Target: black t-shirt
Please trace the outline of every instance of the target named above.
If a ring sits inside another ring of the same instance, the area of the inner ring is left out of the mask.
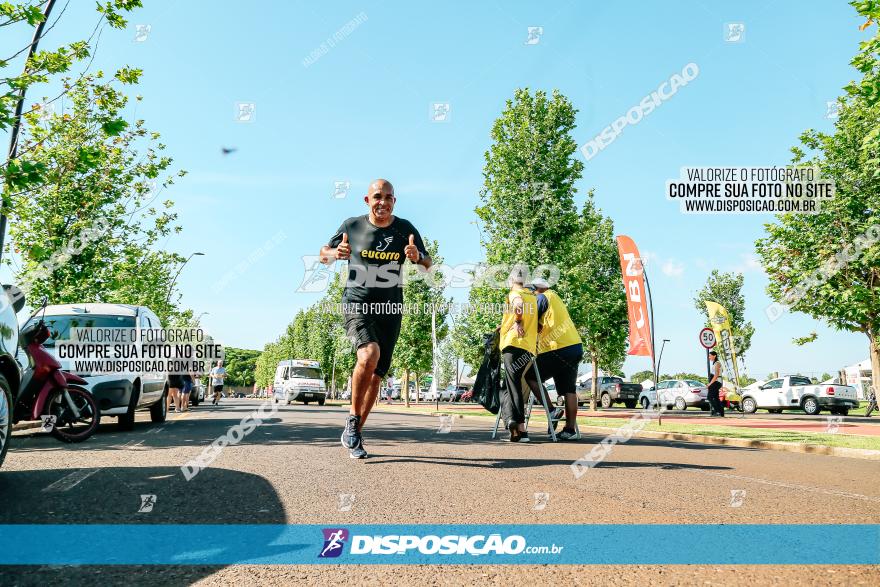
[[[401,274],[402,265],[406,260],[403,249],[409,244],[409,236],[413,235],[415,245],[421,254],[427,255],[423,241],[419,233],[409,221],[395,216],[391,224],[386,227],[377,227],[370,222],[368,215],[362,215],[345,220],[327,244],[331,247],[337,247],[342,241],[343,232],[348,235],[348,242],[351,248],[351,254],[348,264],[348,275],[342,299],[342,303],[377,303],[386,302],[399,303],[403,301]]]

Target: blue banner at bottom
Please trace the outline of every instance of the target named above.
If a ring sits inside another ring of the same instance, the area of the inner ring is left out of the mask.
[[[105,565],[134,564],[178,565],[279,564],[751,564],[880,564],[880,525],[638,525],[189,525],[0,525],[0,564]]]

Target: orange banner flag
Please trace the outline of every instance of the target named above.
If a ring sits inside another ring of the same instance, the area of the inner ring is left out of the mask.
[[[629,323],[629,355],[644,356],[652,356],[652,349],[648,303],[643,270],[640,254],[633,240],[627,236],[621,235],[616,237],[627,300]]]

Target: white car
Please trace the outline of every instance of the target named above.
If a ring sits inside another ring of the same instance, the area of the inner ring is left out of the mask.
[[[86,387],[98,404],[102,416],[117,416],[120,429],[127,430],[133,429],[136,410],[149,409],[152,422],[165,422],[167,414],[167,374],[133,373],[118,373],[106,375],[90,375],[86,373],[79,373],[88,383]],[[159,318],[148,307],[123,304],[87,303],[81,304],[48,305],[45,311],[45,321],[52,336],[43,345],[54,354],[55,340],[69,340],[70,328],[138,328],[157,329],[162,328]],[[61,359],[62,369],[72,370],[71,360]],[[39,316],[32,319],[39,320]]]
[[[770,380],[758,387],[741,391],[743,410],[747,413],[753,413],[760,409],[766,409],[772,413],[780,413],[785,409],[799,409],[810,415],[818,414],[822,409],[828,409],[832,415],[847,415],[850,410],[859,406],[855,388],[851,386],[826,384],[813,384],[809,378],[797,375],[792,375]]]
[[[445,401],[452,401],[455,395],[455,385],[442,389],[438,389],[430,388],[422,394],[423,399],[428,402]]]
[[[667,409],[685,410],[689,407],[698,407],[705,411],[709,409],[708,397],[708,389],[702,382],[694,380],[661,380],[656,387],[641,391],[638,401],[640,406],[646,410],[657,403],[657,394],[659,390],[661,405]]]

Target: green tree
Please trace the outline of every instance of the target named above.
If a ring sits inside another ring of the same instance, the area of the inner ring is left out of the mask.
[[[42,48],[31,55],[32,41],[37,28],[44,25],[40,40],[54,27],[46,25],[43,11],[44,3],[24,2],[0,2],[0,27],[7,31],[4,35],[5,39],[12,39],[13,35],[18,39],[18,47],[9,55],[0,58],[0,131],[10,130],[16,122],[15,111],[18,104],[32,86],[49,82],[53,76],[70,71],[74,64],[91,56],[93,40],[97,38],[96,31],[106,23],[114,28],[121,29],[128,25],[123,14],[143,5],[140,0],[115,0],[96,4],[99,15],[98,26],[88,40],[75,41],[56,49],[46,50],[45,43],[40,43]],[[6,187],[12,190],[24,189],[37,185],[42,181],[45,170],[38,162],[17,159],[5,162],[0,168],[0,178]],[[3,212],[8,212],[11,194],[9,190],[4,190]],[[21,73],[16,75],[6,69],[21,67]],[[37,113],[42,105],[34,105],[28,112]],[[53,100],[56,100],[65,94],[66,90]],[[21,154],[25,149],[18,149]]]
[[[707,374],[702,375],[698,375],[694,373],[679,372],[668,378],[672,379],[693,380],[698,381],[704,384],[708,384],[708,379]]]
[[[849,84],[845,89],[851,96],[862,100],[868,108],[880,104],[880,55],[880,26],[878,26],[873,37],[859,45],[859,51],[850,63],[862,74],[862,78]],[[868,166],[867,172],[880,177],[880,119],[874,118],[868,125],[861,139],[861,148],[865,156],[865,162]],[[864,30],[874,25],[880,25],[880,3],[876,0],[854,0],[849,3],[855,7],[858,13],[867,20],[859,29]]]
[[[563,272],[563,280],[568,287],[560,287],[560,293],[567,305],[572,319],[581,334],[585,357],[591,364],[593,373],[598,373],[600,369],[609,372],[620,372],[625,357],[629,328],[626,299],[617,246],[614,236],[613,222],[602,214],[594,205],[592,193],[589,193],[579,218],[576,223],[577,233],[573,240],[576,244],[568,265]],[[598,379],[593,376],[591,400],[591,409],[595,410],[598,393]]]
[[[265,389],[272,385],[278,362],[282,359],[282,351],[279,343],[275,341],[266,344],[262,352],[257,358],[254,365],[255,375],[255,381],[258,387]]]
[[[630,381],[637,383],[641,383],[642,381],[649,380],[654,381],[654,373],[650,370],[643,370],[633,373],[630,377]]]
[[[22,136],[20,160],[42,168],[42,180],[19,192],[13,200],[10,236],[21,256],[19,268],[13,258],[6,257],[23,289],[36,300],[45,295],[54,303],[97,302],[125,303],[150,306],[165,324],[185,325],[193,315],[179,311],[172,281],[183,259],[180,255],[156,249],[160,240],[180,231],[170,199],[157,203],[161,191],[174,183],[175,174],[167,173],[173,160],[166,155],[158,133],[148,130],[141,119],[131,125],[120,119],[129,99],[115,86],[136,81],[140,72],[125,70],[107,81],[101,72],[64,82],[70,106],[66,113],[49,115],[41,121],[35,112],[26,115],[27,127]]]
[[[419,381],[424,374],[433,370],[432,316],[431,308],[436,308],[435,320],[437,341],[441,341],[447,334],[446,318],[448,311],[443,294],[443,274],[435,269],[429,274],[424,274],[420,279],[406,279],[403,287],[404,307],[410,309],[402,318],[401,329],[391,367],[408,382],[410,373],[415,374],[415,380]],[[436,241],[425,240],[425,247],[435,266],[439,267],[443,262]],[[408,406],[410,401],[408,387],[402,386],[401,392]]]
[[[745,356],[751,345],[751,339],[754,333],[754,328],[750,321],[745,321],[745,300],[742,290],[744,279],[743,273],[722,273],[717,270],[713,270],[702,289],[698,291],[694,299],[694,306],[701,314],[706,315],[705,327],[713,326],[708,319],[705,301],[713,301],[724,307],[729,312],[735,354],[744,360]],[[720,344],[715,349],[720,353],[725,352]]]
[[[456,384],[456,367],[458,359],[452,347],[451,341],[452,337],[448,335],[440,344],[440,348],[438,354],[438,380],[437,385],[438,389],[443,389],[450,384]]]
[[[550,97],[543,91],[532,92],[527,88],[517,90],[491,129],[492,146],[485,154],[484,183],[480,193],[481,203],[475,211],[483,226],[481,242],[485,250],[486,264],[490,267],[501,266],[491,281],[479,272],[468,296],[473,311],[459,319],[454,328],[454,349],[476,371],[482,358],[484,335],[492,331],[500,321],[500,316],[489,309],[504,302],[507,290],[492,281],[502,281],[514,264],[525,264],[533,270],[547,262],[564,265],[570,260],[578,219],[574,198],[576,191],[574,184],[581,176],[583,164],[575,155],[578,146],[572,135],[575,124],[576,110],[565,96],[555,90]],[[568,283],[560,283],[557,288],[567,299],[574,294]]]
[[[224,347],[224,366],[227,372],[226,383],[231,386],[249,387],[254,385],[256,370],[256,364],[258,359],[261,355],[261,351],[246,349],[242,349],[231,347]]]
[[[756,241],[756,248],[769,279],[768,294],[778,304],[774,316],[784,306],[823,321],[840,330],[863,333],[867,338],[873,373],[873,387],[880,390],[880,174],[876,173],[880,142],[866,150],[866,140],[875,130],[880,119],[880,101],[872,101],[859,92],[839,99],[840,109],[831,134],[808,130],[801,135],[801,145],[792,149],[794,164],[817,167],[822,177],[835,182],[836,192],[833,199],[823,201],[820,213],[778,215],[775,223],[765,224],[766,236]]]

